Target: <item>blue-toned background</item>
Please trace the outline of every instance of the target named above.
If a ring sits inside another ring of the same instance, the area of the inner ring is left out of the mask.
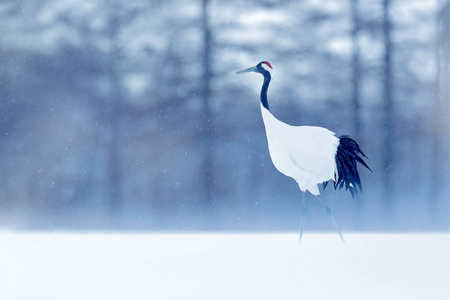
[[[268,94],[272,113],[288,124],[325,126],[339,135],[348,134],[357,139],[368,157],[373,173],[360,169],[364,191],[353,200],[349,192],[336,192],[329,186],[322,195],[333,209],[338,223],[345,231],[441,231],[450,229],[449,169],[450,31],[450,5],[448,1],[358,0],[188,1],[113,1],[53,0],[31,1],[1,0],[0,10],[0,227],[10,229],[155,230],[295,230],[299,228],[301,195],[296,183],[278,172],[270,160],[259,105],[259,91],[262,80],[257,74],[238,77],[234,73],[264,60],[270,61],[276,73]],[[322,207],[310,196],[310,212],[305,230],[333,230]]]

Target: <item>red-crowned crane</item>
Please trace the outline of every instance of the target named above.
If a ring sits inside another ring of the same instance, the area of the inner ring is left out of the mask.
[[[292,126],[284,123],[273,116],[269,108],[267,93],[268,87],[272,77],[272,65],[266,61],[262,61],[255,66],[235,73],[239,74],[254,72],[262,74],[264,78],[260,96],[262,117],[264,122],[270,155],[274,165],[281,173],[294,179],[297,183],[302,193],[302,204],[300,234],[300,241],[302,240],[304,220],[307,209],[306,200],[306,190],[318,197],[325,209],[341,239],[346,243],[338,227],[331,210],[321,198],[318,185],[323,183],[325,188],[331,179],[334,183],[334,189],[344,187],[350,191],[353,197],[359,188],[362,193],[362,188],[357,167],[358,162],[371,171],[359,155],[366,157],[356,142],[348,136],[335,137],[335,133],[325,128],[313,126]]]

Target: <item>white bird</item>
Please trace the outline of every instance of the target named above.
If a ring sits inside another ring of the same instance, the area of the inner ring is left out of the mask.
[[[263,74],[264,80],[260,96],[261,110],[267,137],[270,156],[274,165],[281,173],[294,179],[297,183],[302,193],[302,205],[300,235],[300,242],[302,239],[304,222],[307,209],[306,200],[306,190],[319,198],[339,235],[344,243],[346,243],[338,227],[331,210],[320,197],[318,185],[323,183],[324,189],[330,180],[333,180],[335,189],[344,187],[351,191],[353,197],[357,190],[357,186],[363,192],[357,167],[357,162],[370,169],[358,154],[366,157],[354,140],[348,136],[336,137],[334,132],[322,127],[310,126],[292,126],[284,123],[274,117],[270,111],[267,96],[268,87],[272,77],[272,65],[266,61],[262,61],[255,66],[235,73],[240,74],[251,72]]]

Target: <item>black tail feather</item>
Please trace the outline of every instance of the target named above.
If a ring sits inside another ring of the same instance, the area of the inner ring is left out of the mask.
[[[363,160],[359,155],[359,154],[366,158],[367,157],[362,151],[356,141],[348,136],[340,136],[339,139],[339,144],[335,158],[336,163],[337,171],[335,175],[334,188],[336,189],[340,189],[345,186],[345,189],[350,191],[353,197],[354,197],[357,192],[357,187],[362,193],[362,187],[359,174],[357,168],[357,163],[361,164],[372,172],[370,168]],[[324,188],[328,185],[324,183]]]

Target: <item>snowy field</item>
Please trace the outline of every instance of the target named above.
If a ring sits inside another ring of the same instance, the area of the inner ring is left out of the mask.
[[[336,234],[314,234],[306,232],[303,242],[300,246],[297,233],[275,234],[76,234],[55,233],[51,234],[0,233],[0,300],[19,300],[156,299],[234,300],[241,299],[405,299],[450,299],[450,234],[344,234],[348,245],[343,245]]]

